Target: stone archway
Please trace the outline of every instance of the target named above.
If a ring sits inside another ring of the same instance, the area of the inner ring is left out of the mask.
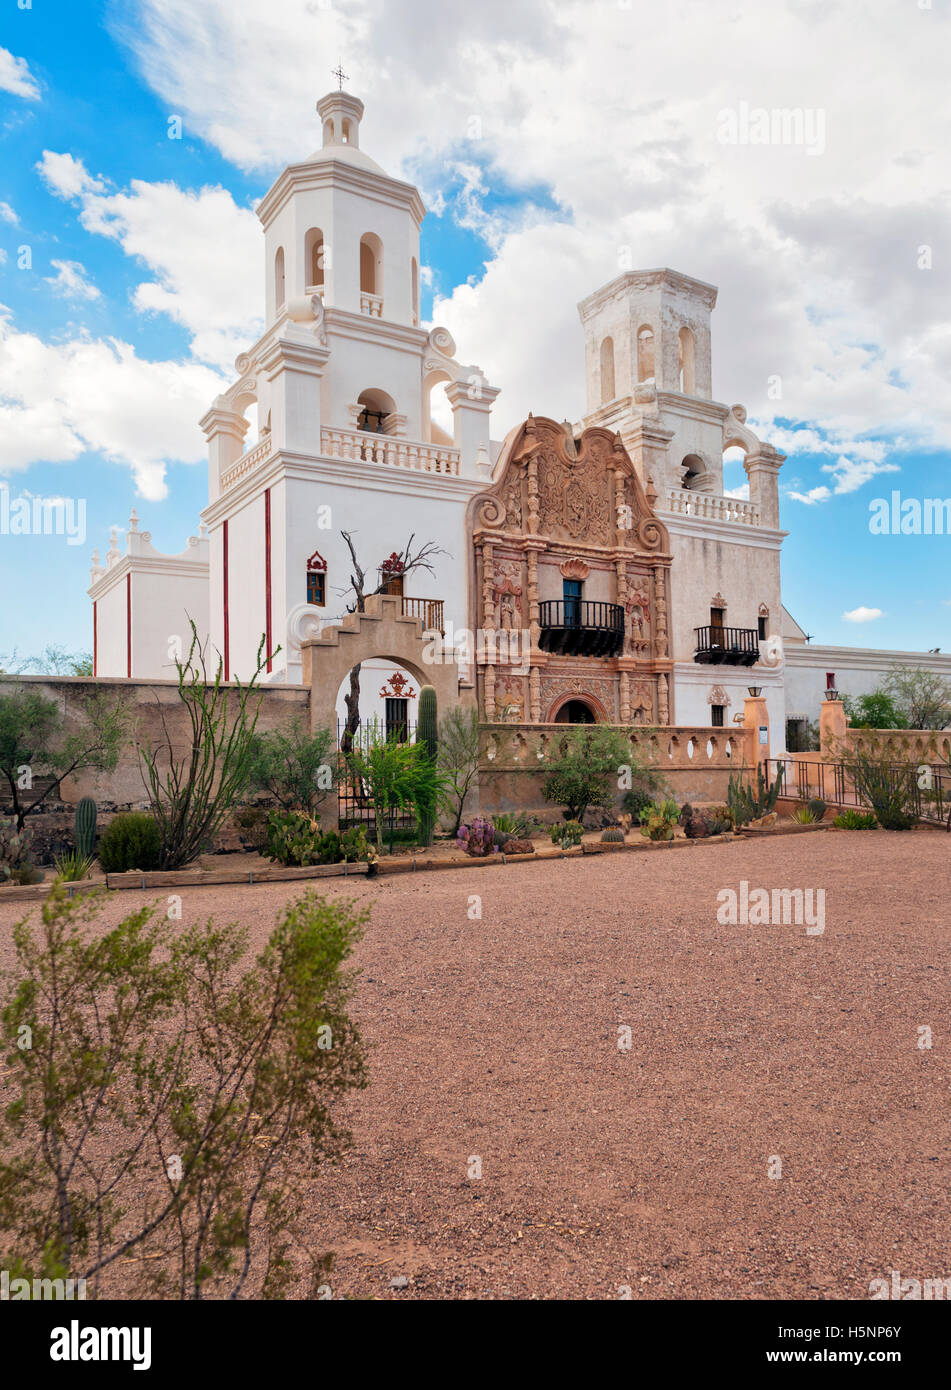
[[[573,723],[577,722],[604,723],[609,722],[608,714],[600,700],[586,691],[579,691],[560,696],[551,707],[546,722],[555,723]],[[569,718],[569,709],[572,705],[585,707],[591,715],[590,720],[579,721]]]
[[[341,684],[353,667],[371,658],[383,658],[408,671],[421,686],[430,685],[436,690],[439,717],[461,702],[458,680],[459,671],[454,651],[429,634],[424,641],[422,619],[403,615],[401,597],[383,594],[368,596],[364,613],[349,613],[340,625],[324,628],[319,635],[303,639],[300,644],[304,684],[311,688],[311,728],[334,725],[336,697]]]

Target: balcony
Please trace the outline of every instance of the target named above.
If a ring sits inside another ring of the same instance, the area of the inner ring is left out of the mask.
[[[613,657],[621,654],[624,642],[624,608],[617,604],[577,599],[544,601],[539,605],[540,649],[554,654],[596,657]]]
[[[757,526],[761,523],[758,507],[746,500],[730,497],[712,495],[679,488],[668,488],[666,494],[666,509],[676,515],[688,516],[699,519]]]
[[[418,618],[422,621],[424,633],[438,631],[444,636],[445,632],[444,621],[444,601],[402,596],[402,615]]]
[[[361,313],[367,316],[381,318],[383,307],[383,298],[381,296],[367,292],[361,292]]]
[[[350,461],[362,461],[423,472],[459,476],[461,455],[458,449],[441,445],[411,441],[397,436],[380,434],[357,430],[321,427],[321,452],[325,457]]]
[[[697,639],[694,662],[702,664],[753,666],[759,658],[759,639],[757,630],[715,626],[707,626],[695,629]]]

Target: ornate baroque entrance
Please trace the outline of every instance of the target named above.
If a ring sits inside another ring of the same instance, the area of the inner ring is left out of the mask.
[[[572,721],[569,714],[622,725],[670,723],[669,573],[670,559],[668,533],[655,514],[619,436],[599,427],[585,430],[576,440],[567,425],[530,416],[509,441],[498,481],[470,503],[474,606],[469,624],[485,638],[477,644],[477,682],[480,713],[484,722],[539,723]]]

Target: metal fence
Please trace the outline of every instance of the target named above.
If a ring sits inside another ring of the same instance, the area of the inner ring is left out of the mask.
[[[376,829],[375,811],[362,780],[354,775],[346,754],[353,749],[366,752],[381,732],[400,741],[415,742],[417,723],[401,720],[388,728],[361,725],[352,736],[347,736],[344,722],[338,720],[337,735],[337,781],[339,826],[343,830],[355,826],[363,826],[371,840],[375,837]],[[387,814],[384,835],[415,831],[416,817],[412,807],[395,809]]]
[[[869,810],[857,792],[846,763],[781,758],[772,760],[778,770],[780,766],[784,769],[782,796],[806,801],[817,796],[831,806]],[[946,764],[924,764],[914,764],[916,772],[910,807],[921,820],[947,825],[951,816],[951,768]],[[909,764],[884,764],[896,774],[908,772]]]

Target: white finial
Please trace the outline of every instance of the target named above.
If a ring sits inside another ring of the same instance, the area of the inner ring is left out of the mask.
[[[134,507],[133,508],[129,520],[129,530],[135,533],[138,529],[138,520],[137,513]]]

